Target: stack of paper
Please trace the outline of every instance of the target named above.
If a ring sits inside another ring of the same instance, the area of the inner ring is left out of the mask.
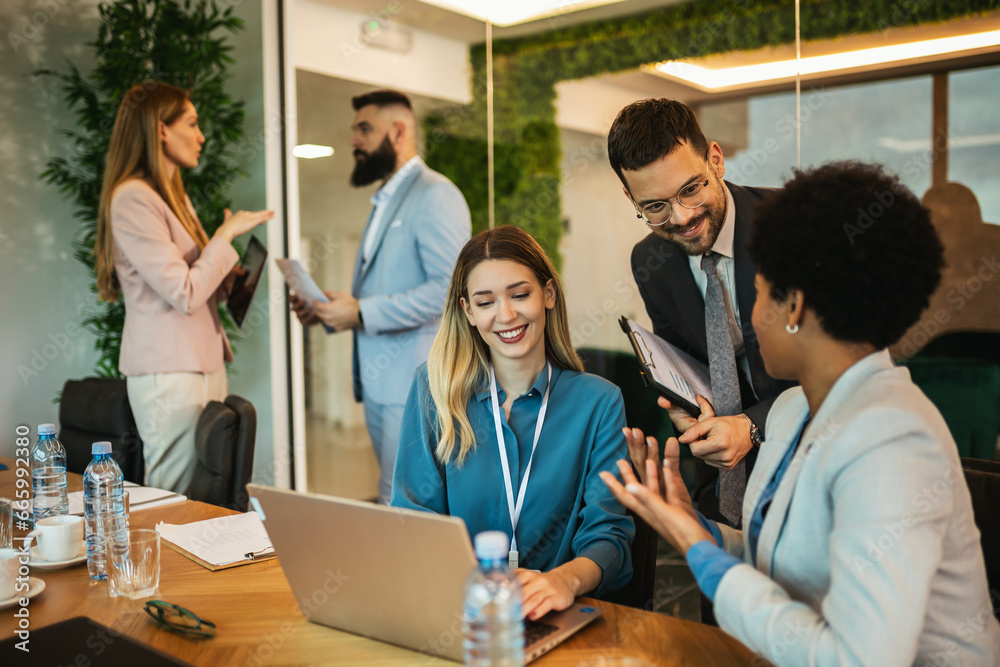
[[[185,495],[157,488],[141,486],[130,482],[125,482],[125,489],[129,494],[129,512],[182,502],[187,499]],[[69,514],[84,515],[84,500],[82,491],[68,493]]]

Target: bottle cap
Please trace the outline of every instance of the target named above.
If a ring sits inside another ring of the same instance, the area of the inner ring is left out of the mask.
[[[476,556],[481,560],[505,560],[508,556],[509,541],[506,534],[500,531],[487,531],[477,534],[474,539]]]
[[[46,435],[52,435],[56,434],[56,428],[55,424],[49,423],[39,424],[37,431],[39,436]]]
[[[112,446],[110,442],[96,442],[92,444],[92,455],[99,455],[110,454],[112,451]]]

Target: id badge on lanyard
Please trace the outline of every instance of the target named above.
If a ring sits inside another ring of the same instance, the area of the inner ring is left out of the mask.
[[[534,454],[544,422],[551,385],[551,378],[552,372],[551,365],[547,362],[547,385],[537,419],[531,451],[528,463],[518,491],[517,499],[515,503],[510,471],[508,464],[495,375],[492,364],[490,366],[490,383],[492,405],[501,464],[507,497],[512,529],[510,549],[508,557],[508,563],[511,570],[517,569],[519,565],[519,556],[516,539],[516,529],[522,507],[530,473]]]

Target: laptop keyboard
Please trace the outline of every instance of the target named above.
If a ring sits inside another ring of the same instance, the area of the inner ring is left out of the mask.
[[[536,621],[529,621],[525,620],[525,647],[529,647],[534,643],[539,641],[560,629],[556,626]]]

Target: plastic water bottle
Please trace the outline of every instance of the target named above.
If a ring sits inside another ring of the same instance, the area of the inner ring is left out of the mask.
[[[38,426],[38,438],[31,451],[31,470],[33,493],[33,517],[36,524],[41,519],[51,516],[64,515],[68,513],[68,503],[66,465],[66,453],[64,447],[55,437],[56,429],[55,424],[47,423]]]
[[[125,511],[124,494],[124,478],[121,469],[111,456],[111,442],[97,442],[92,445],[93,459],[86,469],[83,478],[88,570],[92,580],[107,580],[107,539],[123,540],[128,540],[128,518]]]
[[[471,573],[466,583],[463,619],[464,635],[464,665],[500,667],[520,666],[524,664],[524,624],[521,613],[522,607],[521,589],[514,574],[507,568],[508,548],[508,539],[505,533],[497,531],[486,531],[475,536],[475,550],[480,566]]]

